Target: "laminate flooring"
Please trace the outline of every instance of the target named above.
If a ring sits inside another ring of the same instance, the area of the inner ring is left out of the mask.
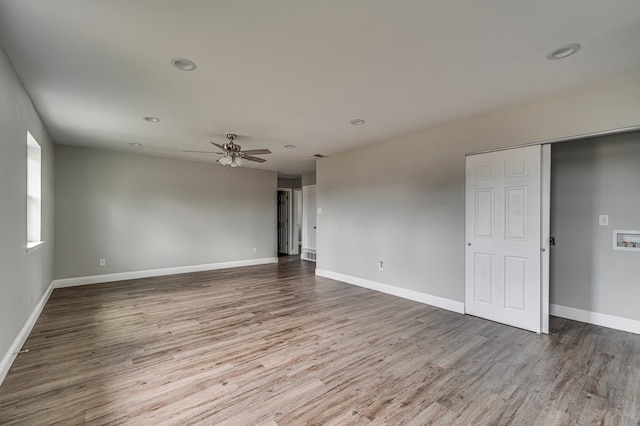
[[[30,350],[18,356],[0,389],[0,424],[5,425],[122,425],[306,425],[381,425],[562,425],[575,424],[640,425],[640,336],[553,317],[550,335],[540,335],[315,276],[313,263],[283,257],[278,264],[159,277],[54,290],[24,347]]]

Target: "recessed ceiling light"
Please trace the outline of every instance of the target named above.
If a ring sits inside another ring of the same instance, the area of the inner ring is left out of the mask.
[[[572,55],[578,51],[581,46],[575,43],[571,43],[560,47],[552,51],[546,55],[546,59],[553,60],[562,59]]]
[[[197,68],[196,64],[192,61],[188,59],[184,58],[176,58],[171,60],[171,64],[175,67],[183,71],[192,71],[196,69]]]
[[[148,122],[155,123],[159,122],[160,120],[159,118],[152,116],[146,116],[148,117],[143,117],[144,120]]]
[[[140,143],[129,143],[130,146],[136,147],[140,147],[143,145]]]
[[[350,121],[351,126],[352,125],[361,125],[365,124],[365,120],[361,119],[354,119]]]
[[[295,149],[296,147],[297,146],[290,144],[286,144],[288,145],[284,145],[284,148],[289,149]]]

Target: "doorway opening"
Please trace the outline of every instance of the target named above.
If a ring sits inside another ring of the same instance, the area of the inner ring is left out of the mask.
[[[298,255],[300,251],[301,219],[302,211],[302,193],[301,189],[282,188],[277,188],[277,251],[279,256]]]

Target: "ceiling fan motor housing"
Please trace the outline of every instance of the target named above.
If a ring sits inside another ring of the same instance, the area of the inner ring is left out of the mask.
[[[241,146],[234,143],[234,141],[237,137],[237,135],[235,134],[230,133],[226,134],[226,136],[229,141],[229,143],[224,143],[223,148],[227,151],[232,154],[237,153],[241,151]]]
[[[241,149],[242,148],[238,145],[233,143],[228,143],[223,145],[224,150],[232,153],[236,153],[240,151]]]

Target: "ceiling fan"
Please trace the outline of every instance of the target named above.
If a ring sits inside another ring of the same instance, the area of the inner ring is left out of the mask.
[[[232,167],[236,167],[244,164],[246,160],[252,161],[260,163],[264,163],[266,160],[262,158],[256,157],[254,155],[272,154],[269,149],[242,150],[240,145],[234,143],[238,135],[230,133],[226,135],[228,142],[221,145],[214,142],[209,142],[224,152],[198,151],[190,151],[186,150],[182,152],[190,152],[224,155],[216,161],[223,165],[229,165]]]

